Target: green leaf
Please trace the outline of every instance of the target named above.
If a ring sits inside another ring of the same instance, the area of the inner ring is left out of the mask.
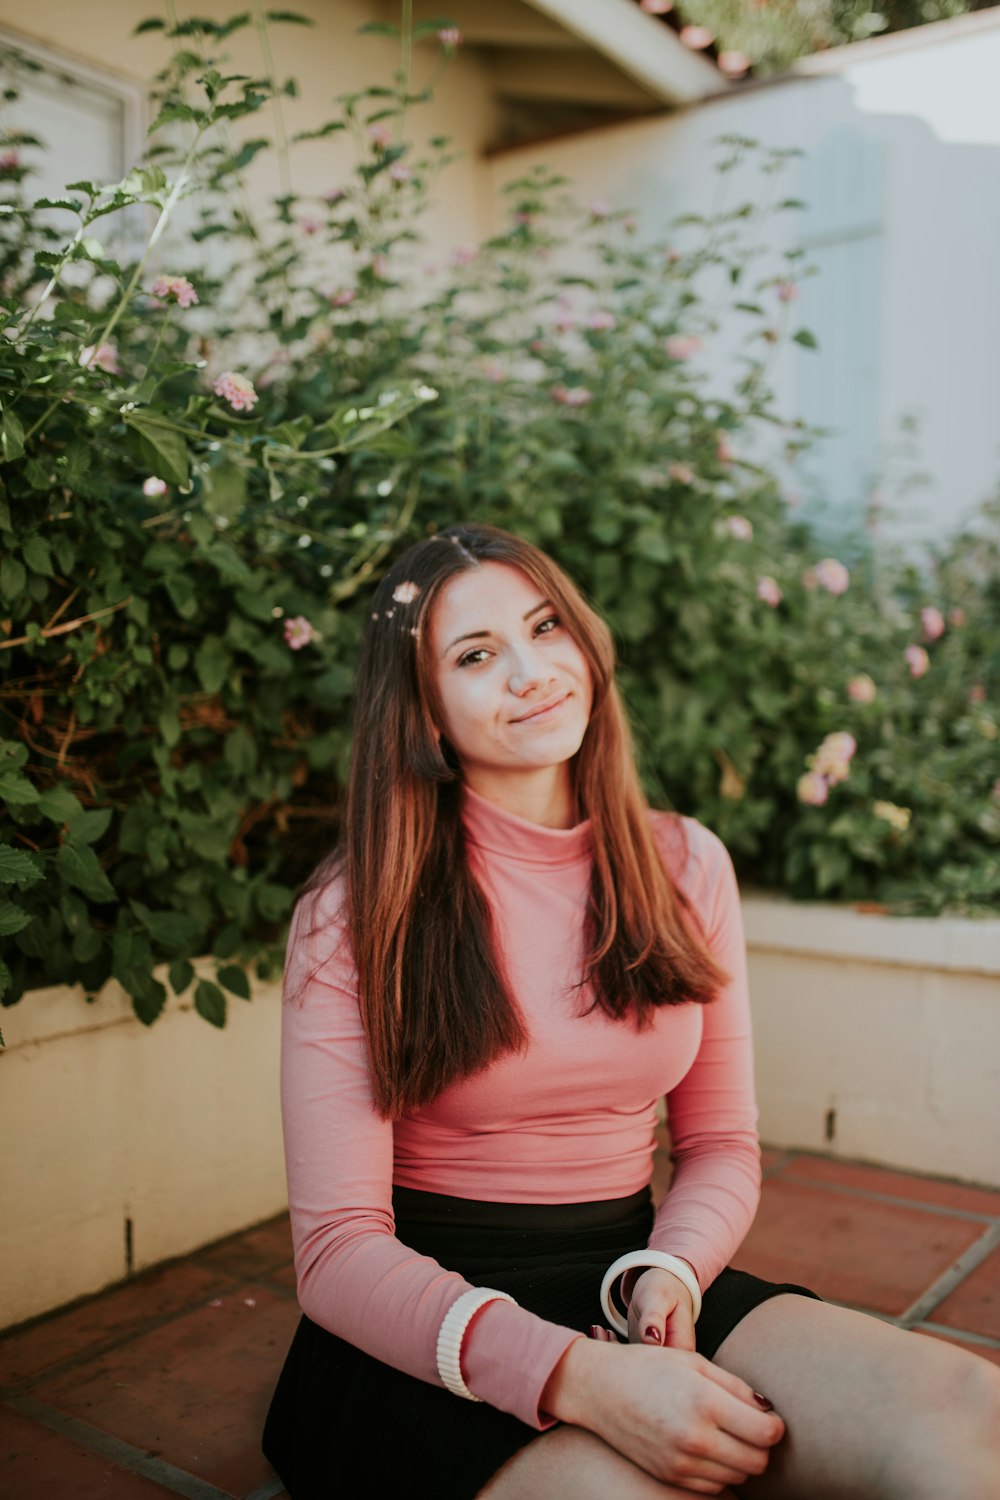
[[[43,877],[43,868],[31,853],[14,848],[8,844],[0,844],[0,885],[15,885],[22,889],[26,888],[34,884]]]
[[[83,811],[82,805],[74,794],[65,786],[56,786],[42,793],[38,798],[38,810],[49,820],[59,824],[68,823]]]
[[[83,811],[67,821],[68,835],[70,841],[77,845],[94,843],[103,836],[110,824],[114,809],[108,808]]]
[[[257,750],[255,740],[245,727],[239,726],[227,736],[224,747],[224,760],[237,776],[243,777],[252,773],[257,766]]]
[[[0,801],[4,801],[12,806],[28,806],[41,803],[41,799],[37,787],[25,776],[15,771],[8,769],[0,773]]]
[[[155,17],[141,21],[134,29],[133,35],[138,35],[146,32],[165,29],[166,23],[164,19]]]
[[[104,872],[93,849],[88,846],[78,847],[72,844],[62,844],[57,852],[56,867],[66,881],[96,902],[109,902],[118,900],[117,894]]]
[[[164,585],[178,615],[183,619],[192,619],[198,614],[198,603],[189,574],[178,572],[169,575],[164,581]]]
[[[209,980],[199,980],[195,990],[195,1010],[209,1023],[219,1028],[225,1027],[226,1019],[226,999],[221,989]]]
[[[7,554],[0,562],[0,599],[6,604],[12,604],[22,595],[27,577],[26,571],[20,562]]]
[[[21,931],[35,919],[33,915],[9,900],[0,898],[0,937],[11,936]]]
[[[290,23],[310,26],[315,24],[313,19],[295,12],[286,10],[271,10],[266,13],[266,20],[278,23]]]
[[[190,477],[188,449],[184,440],[171,419],[149,409],[138,408],[125,414],[125,422],[142,436],[154,449],[160,461],[158,477],[176,485],[187,486]]]
[[[4,998],[9,992],[13,981],[11,971],[6,963],[0,960],[0,1000],[5,1003]],[[2,1036],[0,1034],[0,1045],[3,1045]]]
[[[209,633],[204,639],[199,647],[194,659],[195,669],[202,687],[206,692],[215,693],[221,688],[230,665],[231,657],[225,643],[221,637]]]
[[[216,976],[219,984],[232,993],[245,1000],[251,1000],[251,994],[249,980],[245,969],[237,965],[228,965],[217,970]]]
[[[358,28],[358,35],[379,35],[393,37],[399,37],[399,27],[389,23],[372,21],[367,23]]]
[[[818,343],[813,333],[809,329],[801,328],[792,337],[793,341],[806,348],[815,350],[819,348]]]
[[[242,469],[233,464],[223,464],[209,470],[202,475],[202,480],[205,510],[211,515],[224,517],[228,522],[237,519],[246,501],[246,475]]]
[[[189,987],[195,976],[195,969],[189,960],[181,958],[173,961],[169,966],[168,975],[171,986],[176,994],[180,995]]]
[[[201,933],[200,924],[192,917],[185,913],[177,911],[152,911],[136,900],[130,900],[130,906],[155,942],[164,949],[184,953],[197,943]]]
[[[159,714],[157,722],[163,740],[168,748],[175,748],[181,737],[181,724],[176,704],[171,703],[164,707]]]
[[[24,430],[23,425],[16,413],[10,410],[5,410],[0,425],[0,452],[3,462],[11,462],[21,457],[24,451]]]

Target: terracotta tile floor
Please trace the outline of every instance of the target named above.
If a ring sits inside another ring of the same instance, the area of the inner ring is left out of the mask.
[[[7,1500],[147,1500],[179,1494],[191,1500],[278,1500],[286,1494],[259,1451],[259,1435],[269,1396],[297,1319],[287,1220],[283,1217],[211,1246],[0,1338],[0,1494]],[[1000,1193],[797,1153],[767,1152],[762,1209],[734,1264],[770,1278],[805,1282],[831,1300],[873,1312],[926,1335],[948,1339],[1000,1365]],[[666,1173],[660,1160],[656,1180],[662,1190]]]

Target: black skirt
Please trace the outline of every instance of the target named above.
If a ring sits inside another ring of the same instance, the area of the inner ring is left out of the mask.
[[[377,1500],[410,1489],[419,1475],[421,1490],[440,1500],[472,1500],[497,1470],[539,1432],[487,1403],[471,1403],[380,1362],[302,1316],[272,1400],[263,1435],[263,1450],[294,1500]],[[604,1321],[598,1294],[607,1265],[624,1253],[645,1248],[654,1217],[648,1188],[628,1198],[594,1203],[543,1205],[486,1203],[397,1188],[393,1194],[397,1236],[402,1242],[477,1285],[509,1293],[519,1305],[551,1321],[584,1332]],[[782,1292],[816,1295],[797,1285],[771,1283],[729,1268],[706,1290],[696,1330],[697,1350],[710,1359],[733,1328],[752,1308]]]

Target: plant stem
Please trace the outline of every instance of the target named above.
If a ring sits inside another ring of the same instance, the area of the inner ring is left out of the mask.
[[[292,184],[289,143],[265,14],[261,0],[253,0],[254,22],[272,89],[272,103],[278,140],[279,181],[282,197],[289,198],[292,194]]]

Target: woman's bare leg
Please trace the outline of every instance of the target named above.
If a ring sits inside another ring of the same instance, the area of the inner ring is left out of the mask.
[[[662,1484],[605,1444],[599,1437],[579,1428],[561,1426],[535,1439],[517,1453],[480,1492],[478,1500],[694,1500],[695,1491]],[[714,1492],[719,1500],[736,1500],[729,1489]]]
[[[786,1437],[773,1451],[766,1475],[742,1485],[738,1494],[754,1500],[985,1500],[1000,1500],[1000,1367],[939,1340],[902,1330],[866,1315],[794,1295],[781,1295],[753,1309],[728,1336],[715,1356],[716,1362],[767,1395],[786,1424]]]

